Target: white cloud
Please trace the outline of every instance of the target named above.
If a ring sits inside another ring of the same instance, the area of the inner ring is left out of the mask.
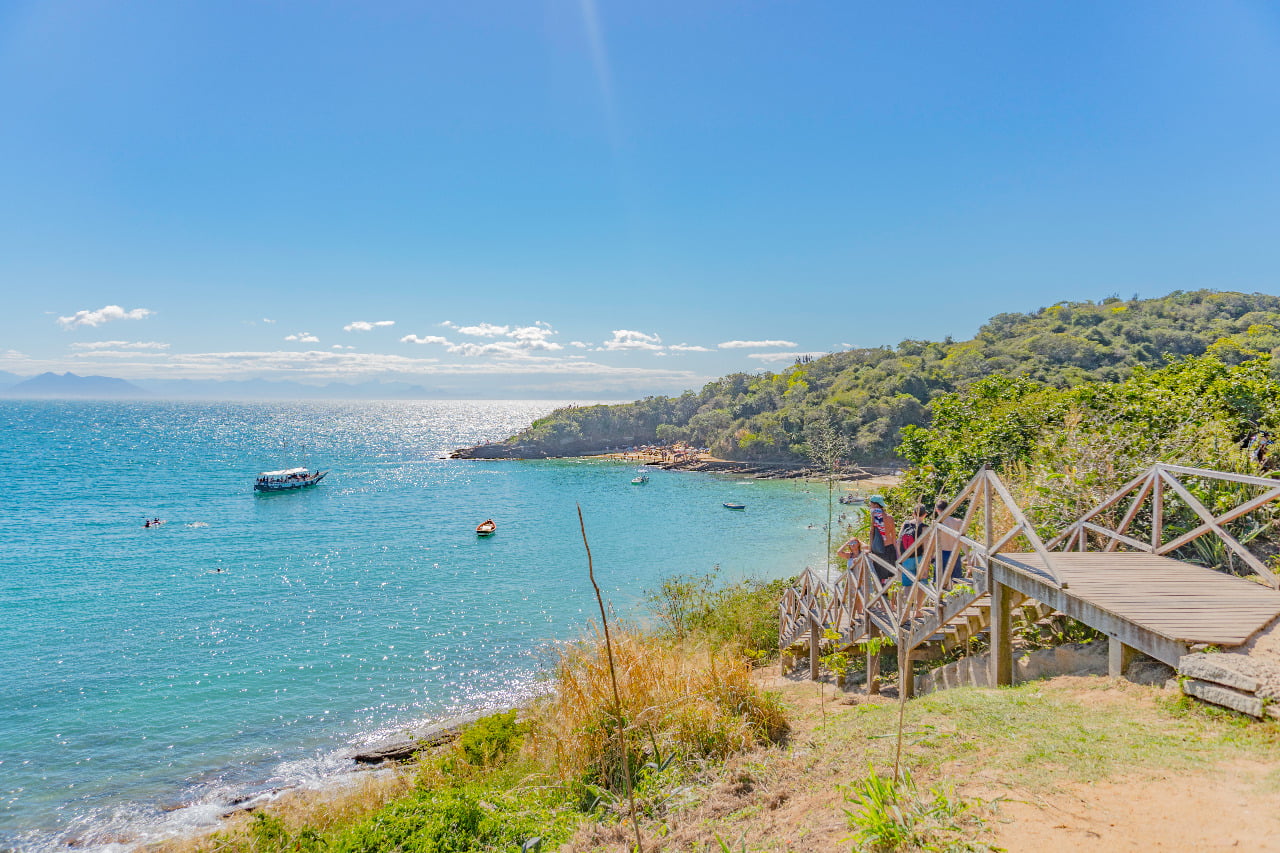
[[[332,350],[343,351],[349,351],[357,349],[355,346],[345,346],[340,344],[336,344],[331,346]]]
[[[389,320],[383,321],[355,321],[343,327],[343,330],[348,332],[357,331],[370,331],[378,327],[389,327],[395,325],[395,321]]]
[[[749,358],[767,362],[794,362],[797,358],[806,357],[818,358],[828,354],[823,352],[779,352],[777,353],[754,353],[747,356]]]
[[[261,322],[265,324],[271,325],[276,323],[275,319],[263,318]]]
[[[585,342],[575,340],[570,342],[570,346],[581,349],[588,348],[592,345]]]
[[[652,335],[632,330],[613,330],[613,339],[604,342],[597,351],[622,351],[631,350],[660,351],[665,348],[661,345],[661,338],[656,334]]]
[[[460,334],[476,337],[501,337],[509,335],[511,331],[511,327],[507,325],[498,325],[485,322],[469,326],[459,326],[449,321],[444,321],[439,325],[456,330]]]
[[[78,342],[70,344],[73,350],[165,350],[170,349],[170,343],[152,342],[101,341],[96,342]]]
[[[94,310],[81,310],[70,316],[59,316],[56,321],[66,329],[71,329],[81,326],[95,327],[107,322],[115,320],[131,319],[138,320],[143,319],[155,313],[149,309],[141,308],[126,310],[117,305],[107,305],[100,309]]]
[[[711,352],[712,350],[706,347],[694,345],[682,344],[669,345],[669,350],[677,352]]]
[[[87,351],[73,352],[70,357],[77,359],[96,359],[100,360],[111,359],[119,360],[124,359],[163,359],[169,357],[168,353],[161,351],[115,350],[106,350],[100,349]]]
[[[415,334],[408,334],[399,339],[401,343],[430,344],[436,344],[449,345],[450,341],[446,337],[431,335],[423,336],[419,336]]]
[[[283,340],[305,343],[319,343],[319,338],[307,332],[303,332],[286,336]]]
[[[718,345],[720,349],[755,348],[794,347],[799,345],[795,342],[780,340],[760,340],[756,341],[736,340],[723,342]]]
[[[505,337],[507,340],[498,340],[488,343],[457,342],[445,342],[449,353],[468,357],[491,356],[517,359],[530,357],[534,352],[553,352],[564,349],[562,344],[549,339],[558,333],[548,324],[537,320],[533,325],[512,327],[483,323],[476,326],[463,327],[447,324],[462,334],[480,337]]]

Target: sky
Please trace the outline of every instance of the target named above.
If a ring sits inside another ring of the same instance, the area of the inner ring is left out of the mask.
[[[673,394],[729,372],[783,369],[800,354],[974,334],[988,316],[1069,301],[1207,288],[1277,293],[1280,246],[1280,10],[1264,2],[719,2],[715,0],[470,0],[459,2],[0,0],[0,369],[25,376],[49,370],[145,379],[291,379],[304,382],[402,380],[452,393],[472,387],[507,396]]]

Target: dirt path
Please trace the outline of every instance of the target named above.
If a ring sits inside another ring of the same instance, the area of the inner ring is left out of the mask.
[[[1071,784],[1055,797],[1003,801],[996,810],[995,841],[1009,851],[1181,851],[1280,850],[1280,817],[1276,792],[1268,786],[1266,778],[1276,767],[1255,761],[1226,762],[1193,776],[1162,774],[1088,784]]]

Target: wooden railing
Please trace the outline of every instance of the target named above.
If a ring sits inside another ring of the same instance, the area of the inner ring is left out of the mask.
[[[827,630],[839,634],[838,646],[849,646],[879,635],[891,637],[908,652],[930,637],[968,605],[986,593],[986,570],[991,556],[1023,541],[1038,555],[1044,566],[1045,582],[1065,588],[1053,566],[1052,556],[999,477],[985,465],[917,540],[892,562],[865,552],[833,580],[807,568],[779,604],[779,647],[785,650],[808,633],[812,668],[816,670],[816,648]],[[947,522],[958,519],[960,524],[951,527]]]
[[[1160,463],[1134,478],[1052,539],[1047,547],[1084,551],[1088,549],[1091,537],[1102,545],[1102,551],[1110,552],[1123,545],[1160,556],[1167,556],[1201,537],[1212,533],[1264,583],[1273,588],[1280,589],[1280,577],[1266,566],[1226,529],[1227,524],[1243,517],[1280,497],[1280,480]],[[1225,482],[1266,489],[1263,493],[1237,502],[1226,511],[1215,516],[1182,480],[1188,478]],[[1197,526],[1165,542],[1169,508],[1167,488],[1202,522]],[[1127,498],[1129,502],[1124,515],[1113,528],[1101,523],[1100,516],[1123,503]],[[1143,540],[1129,534],[1134,523],[1145,510],[1150,534]]]

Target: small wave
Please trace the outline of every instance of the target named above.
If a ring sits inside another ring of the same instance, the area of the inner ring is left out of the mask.
[[[193,522],[185,525],[186,527],[191,528],[205,528],[209,527],[208,523],[202,522]]]

